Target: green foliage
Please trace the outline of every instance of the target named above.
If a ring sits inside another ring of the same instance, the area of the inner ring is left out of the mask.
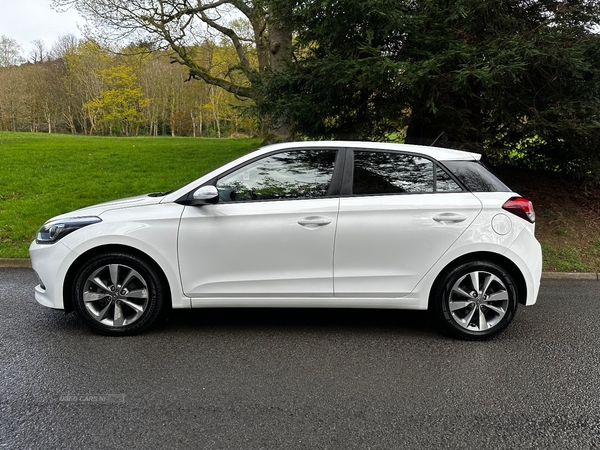
[[[94,111],[99,117],[99,121],[110,129],[112,134],[113,130],[118,134],[123,134],[127,136],[143,122],[142,110],[149,105],[150,99],[145,97],[140,86],[137,81],[137,77],[130,65],[118,64],[100,71],[100,75],[105,87],[96,98],[84,104],[84,108]]]
[[[275,117],[294,126],[300,133],[315,137],[354,137],[365,138],[374,137],[399,127],[398,114],[389,114],[390,109],[403,109],[399,86],[395,82],[396,75],[404,69],[404,63],[384,55],[393,50],[396,42],[401,45],[402,38],[399,34],[403,17],[396,13],[398,3],[391,0],[368,2],[354,0],[346,2],[327,1],[321,2],[304,2],[297,7],[294,26],[298,31],[296,46],[297,62],[291,66],[287,72],[274,75],[267,86],[265,95],[269,97],[270,103],[265,105]]]
[[[436,0],[381,0],[370,2],[358,0],[310,0],[297,3],[295,21],[298,32],[295,51],[297,61],[286,73],[273,76],[266,91],[272,101],[270,106],[281,119],[295,125],[298,134],[316,137],[347,137],[375,139],[406,129],[406,143],[431,144],[434,140],[447,146],[484,151],[499,159],[520,144],[524,155],[522,162],[533,167],[569,170],[580,175],[598,175],[600,166],[600,142],[596,137],[600,131],[600,37],[596,32],[600,16],[600,2],[584,0],[563,1],[543,0],[455,0],[440,2]]]
[[[0,257],[25,257],[30,243],[40,225],[53,216],[86,206],[114,199],[147,193],[175,189],[187,183],[233,159],[254,150],[259,144],[259,139],[214,139],[158,137],[118,138],[0,132],[0,157],[3,165],[0,177]]]

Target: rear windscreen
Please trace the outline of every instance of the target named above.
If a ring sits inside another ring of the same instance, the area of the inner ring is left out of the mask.
[[[483,164],[478,161],[449,160],[440,162],[472,192],[511,192],[511,189],[509,188],[487,169]]]

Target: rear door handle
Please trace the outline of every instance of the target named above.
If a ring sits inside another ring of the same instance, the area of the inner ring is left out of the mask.
[[[434,220],[438,222],[444,222],[457,223],[462,222],[467,219],[466,218],[465,216],[459,214],[453,213],[442,213],[433,217],[433,221]]]
[[[306,217],[299,219],[297,223],[302,226],[309,228],[315,228],[327,225],[331,223],[332,221],[330,218],[318,216],[309,216],[311,217]]]

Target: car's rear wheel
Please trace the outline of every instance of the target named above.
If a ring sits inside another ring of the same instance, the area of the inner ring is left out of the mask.
[[[85,263],[76,276],[73,288],[73,297],[75,310],[95,332],[110,335],[128,335],[137,334],[151,325],[161,313],[164,301],[163,287],[160,276],[156,272],[146,261],[134,255],[123,253],[107,253],[95,257]]]
[[[495,263],[483,261],[470,261],[459,265],[445,274],[437,285],[433,300],[433,310],[442,325],[453,334],[464,339],[479,340],[491,338],[505,329],[513,318],[517,308],[518,300],[518,293],[512,278],[507,271]]]

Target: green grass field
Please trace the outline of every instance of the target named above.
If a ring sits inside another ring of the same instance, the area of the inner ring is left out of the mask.
[[[219,139],[154,137],[121,138],[0,132],[0,258],[27,257],[29,245],[39,227],[48,219],[56,215],[96,203],[151,192],[171,190],[181,186],[233,159],[256,149],[260,145],[261,139]]]

